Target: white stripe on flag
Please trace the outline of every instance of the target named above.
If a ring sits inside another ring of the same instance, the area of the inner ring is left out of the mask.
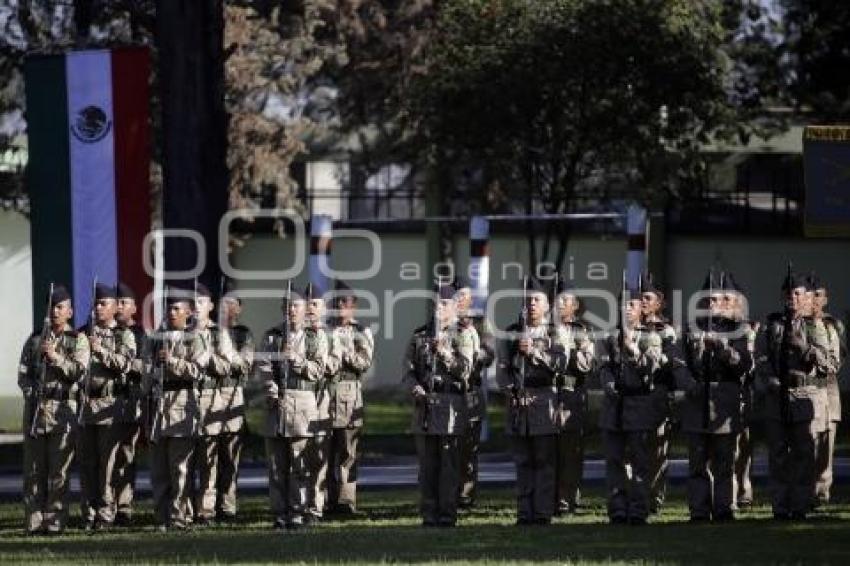
[[[76,322],[85,321],[91,302],[91,280],[96,275],[99,281],[109,284],[117,283],[117,247],[115,189],[114,130],[111,57],[109,50],[71,52],[66,55],[66,74],[69,126],[71,182],[73,261]]]

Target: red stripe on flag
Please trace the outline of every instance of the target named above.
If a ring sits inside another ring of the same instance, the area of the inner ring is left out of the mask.
[[[150,60],[147,48],[118,48],[112,51],[112,68],[114,124],[116,204],[118,248],[118,269],[119,279],[132,287],[136,293],[140,310],[145,296],[153,290],[153,279],[145,273],[143,259],[143,241],[150,228],[151,217],[150,196],[150,155],[149,92]]]

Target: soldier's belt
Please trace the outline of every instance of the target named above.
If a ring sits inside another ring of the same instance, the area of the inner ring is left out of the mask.
[[[189,390],[193,388],[194,383],[190,381],[167,381],[163,383],[163,391],[168,392],[178,391],[183,390]]]
[[[239,380],[228,377],[221,378],[208,378],[203,380],[199,386],[199,389],[203,390],[218,389],[228,387],[234,387],[239,385]]]
[[[740,385],[740,379],[734,376],[711,376],[708,381],[711,383],[729,383],[736,384]],[[696,381],[704,384],[705,380],[701,378]]]
[[[525,388],[533,388],[538,387],[542,388],[549,387],[555,385],[555,380],[554,376],[531,375],[526,377],[524,381]]]
[[[360,381],[360,376],[358,373],[350,371],[340,371],[337,378],[337,381]]]
[[[624,387],[620,388],[619,392],[622,396],[627,397],[632,397],[649,396],[652,392],[649,388],[645,386],[639,387]]]
[[[52,389],[45,390],[42,396],[43,399],[47,400],[66,401],[72,398],[70,390],[58,388],[50,388]]]
[[[99,399],[111,397],[113,396],[113,388],[109,385],[105,385],[101,387],[94,389],[90,389],[86,394],[89,399]]]
[[[290,378],[287,380],[278,380],[277,382],[279,390],[293,390],[315,392],[322,387],[316,382],[294,378]]]
[[[788,376],[785,382],[789,388],[813,386],[820,387],[826,387],[827,383],[826,379],[818,377],[813,377],[802,375],[795,375],[793,374]]]

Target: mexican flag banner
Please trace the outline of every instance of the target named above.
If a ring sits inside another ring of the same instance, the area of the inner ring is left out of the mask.
[[[86,320],[91,307],[92,279],[112,285],[122,280],[134,289],[140,304],[153,285],[151,279],[144,271],[142,242],[150,229],[150,201],[149,54],[147,49],[133,47],[108,50],[71,51],[64,54],[30,56],[25,63],[26,111],[29,155],[27,181],[31,204],[31,235],[33,270],[34,323],[37,328],[42,321],[46,292],[51,281],[68,285],[74,299],[75,325],[80,327]]]

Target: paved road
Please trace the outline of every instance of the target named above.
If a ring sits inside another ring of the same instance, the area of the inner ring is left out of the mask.
[[[358,483],[360,487],[367,489],[415,486],[417,482],[417,466],[413,458],[408,462],[389,465],[364,465],[360,467]],[[515,470],[513,464],[507,461],[482,461],[480,469],[481,482],[488,485],[507,485],[515,482]],[[268,486],[266,471],[264,467],[249,467],[242,470],[239,480],[239,490],[245,492],[265,492]],[[12,498],[21,494],[21,476],[16,474],[2,474],[0,478],[0,497]],[[587,460],[584,467],[584,479],[590,483],[604,481],[604,462],[600,460]],[[674,482],[683,481],[687,475],[687,460],[677,459],[670,462],[669,478]],[[841,482],[850,480],[850,458],[837,458],[835,462],[835,480]],[[150,476],[145,470],[140,472],[137,481],[137,490],[141,493],[150,493]],[[754,464],[753,474],[754,478],[765,478],[767,473],[766,461],[758,458]],[[76,473],[72,478],[71,489],[73,493],[79,493],[79,482]]]

